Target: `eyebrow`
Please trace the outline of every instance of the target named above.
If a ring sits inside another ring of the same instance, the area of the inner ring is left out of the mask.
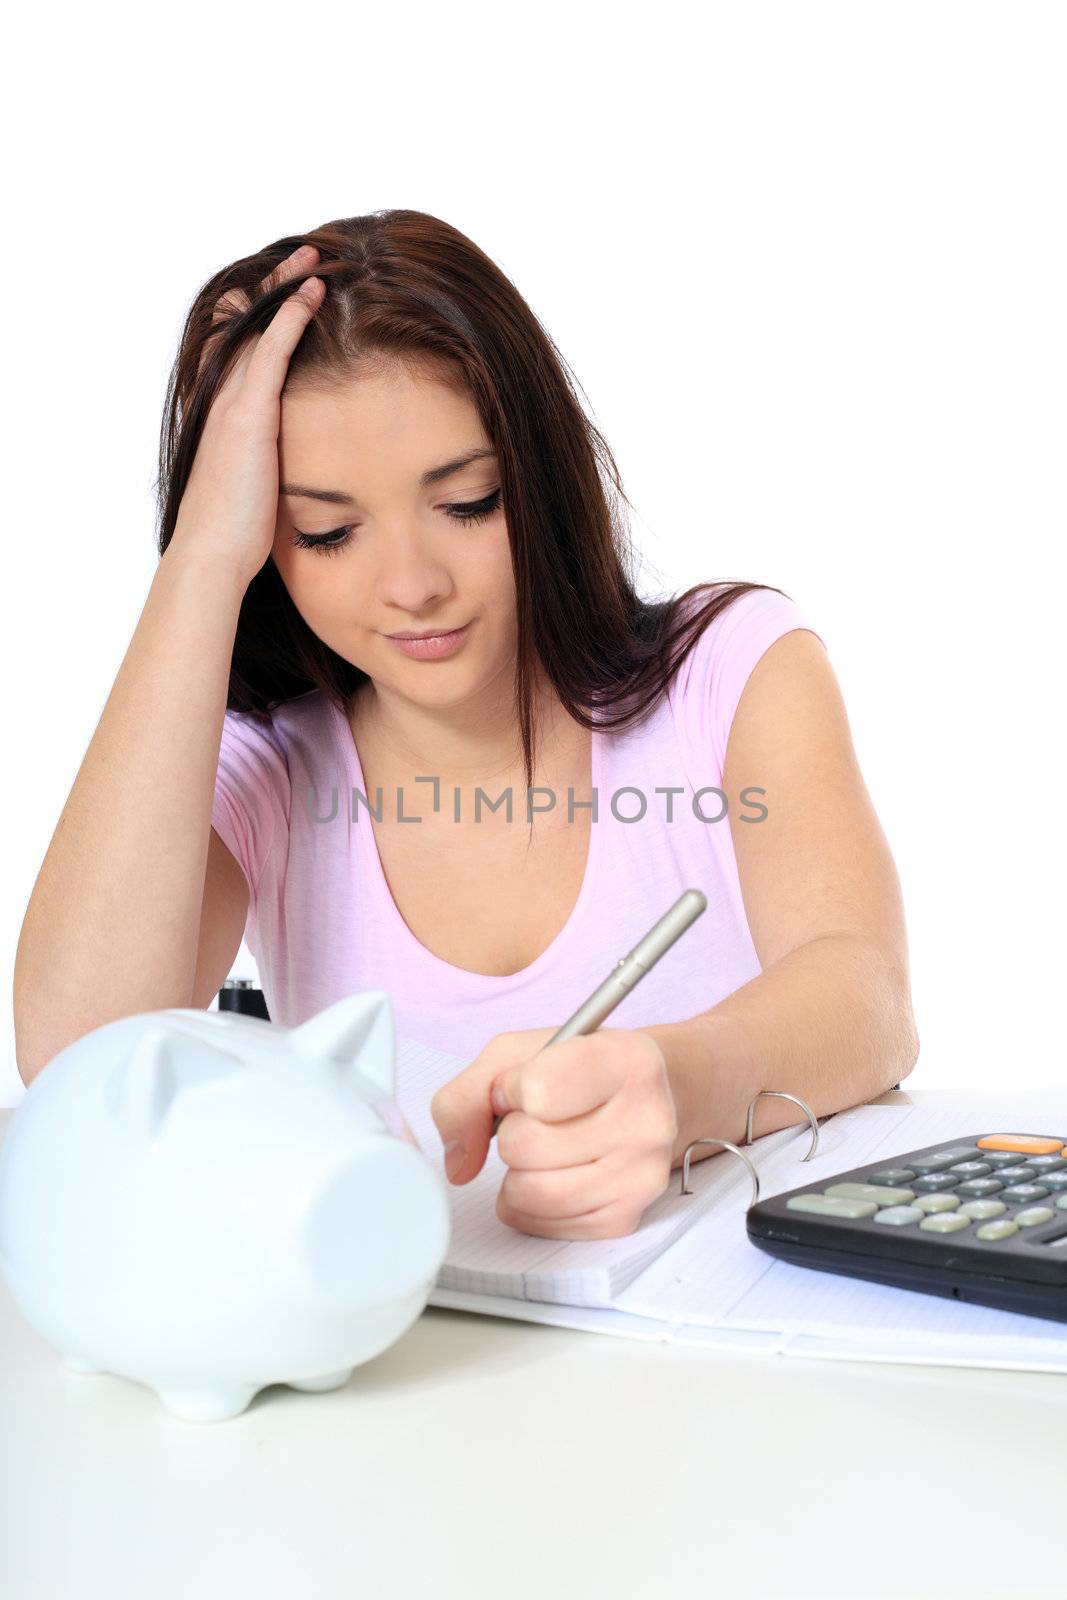
[[[427,487],[454,474],[476,460],[495,457],[497,452],[491,447],[479,447],[468,451],[453,459],[423,472],[419,481],[421,487]],[[321,489],[295,484],[284,483],[280,487],[280,493],[288,497],[310,499],[337,505],[354,506],[358,503],[350,496],[341,491]]]

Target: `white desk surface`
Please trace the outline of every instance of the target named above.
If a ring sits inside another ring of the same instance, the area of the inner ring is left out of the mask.
[[[430,1308],[392,1348],[359,1369],[343,1390],[312,1396],[278,1386],[261,1391],[241,1417],[219,1424],[188,1424],[168,1415],[148,1388],[114,1377],[71,1374],[25,1321],[0,1282],[0,1591],[11,1600],[273,1600],[401,1600],[572,1600],[686,1600],[693,1595],[913,1600],[1067,1594],[1067,1520],[1064,1515],[1067,1384],[1060,1375],[823,1361],[670,1346]]]

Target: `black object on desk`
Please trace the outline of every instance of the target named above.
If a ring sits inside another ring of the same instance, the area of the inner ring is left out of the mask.
[[[759,1248],[793,1264],[1067,1323],[1067,1141],[1058,1135],[985,1131],[893,1156],[755,1203],[747,1213],[747,1236]]]
[[[251,980],[228,978],[218,994],[218,1010],[229,1012],[236,1012],[270,1021],[263,991],[252,984]]]

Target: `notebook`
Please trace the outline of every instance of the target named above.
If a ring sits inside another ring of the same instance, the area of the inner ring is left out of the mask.
[[[750,1243],[744,1226],[752,1185],[745,1165],[727,1151],[690,1165],[690,1195],[682,1195],[680,1168],[631,1236],[611,1240],[557,1241],[521,1234],[495,1217],[496,1194],[507,1170],[493,1144],[482,1172],[466,1186],[448,1186],[453,1208],[453,1238],[428,1304],[625,1337],[828,1358],[1067,1372],[1067,1325],[820,1272],[774,1259]],[[812,1134],[806,1120],[745,1147],[760,1175],[761,1198],[891,1154],[953,1137],[974,1127],[1067,1128],[1067,1090],[1045,1089],[1013,1094],[975,1093],[940,1099],[932,1104],[860,1105],[821,1121],[818,1152],[802,1165]],[[433,1093],[467,1064],[421,1045],[399,1044],[397,1101],[426,1156],[444,1173],[441,1142],[428,1108]]]
[[[493,1140],[481,1172],[465,1186],[447,1185],[452,1203],[452,1240],[437,1281],[440,1288],[492,1296],[584,1307],[607,1307],[677,1239],[713,1210],[721,1210],[733,1195],[739,1201],[751,1195],[751,1177],[741,1161],[712,1158],[690,1164],[689,1195],[681,1195],[681,1172],[673,1173],[670,1188],[645,1211],[639,1228],[629,1236],[609,1240],[563,1241],[526,1235],[499,1220],[495,1211],[497,1194],[508,1170]],[[468,1064],[424,1045],[398,1042],[396,1100],[423,1152],[444,1176],[443,1148],[428,1105],[435,1091]],[[802,1128],[792,1127],[753,1141],[750,1153],[763,1172],[771,1159],[798,1144],[802,1155],[812,1135],[806,1119]],[[798,1158],[795,1152],[786,1157],[786,1171]]]

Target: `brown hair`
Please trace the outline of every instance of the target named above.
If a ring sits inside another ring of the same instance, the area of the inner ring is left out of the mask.
[[[576,380],[549,335],[506,275],[466,235],[432,215],[405,208],[332,221],[303,235],[286,236],[225,268],[203,285],[188,313],[168,387],[159,453],[159,552],[167,550],[210,404],[246,341],[263,331],[282,300],[312,274],[325,282],[326,295],[289,360],[285,389],[346,383],[363,362],[388,357],[443,377],[469,394],[497,455],[517,593],[516,705],[529,787],[534,767],[533,669],[538,658],[562,703],[580,725],[615,730],[636,726],[650,714],[704,627],[741,593],[770,586],[747,581],[695,585],[674,599],[644,600],[635,592],[632,542],[618,502],[629,504],[610,448],[577,399]],[[297,610],[270,558],[249,584],[241,606],[232,658],[226,708],[268,716],[272,708],[317,687],[348,716],[354,692],[368,676],[317,638]],[[315,245],[320,262],[261,295],[258,286],[298,245]],[[238,287],[251,303],[222,324],[212,319],[219,296]],[[709,586],[716,591],[703,607],[687,605]],[[199,370],[205,346],[212,334],[212,350]]]

